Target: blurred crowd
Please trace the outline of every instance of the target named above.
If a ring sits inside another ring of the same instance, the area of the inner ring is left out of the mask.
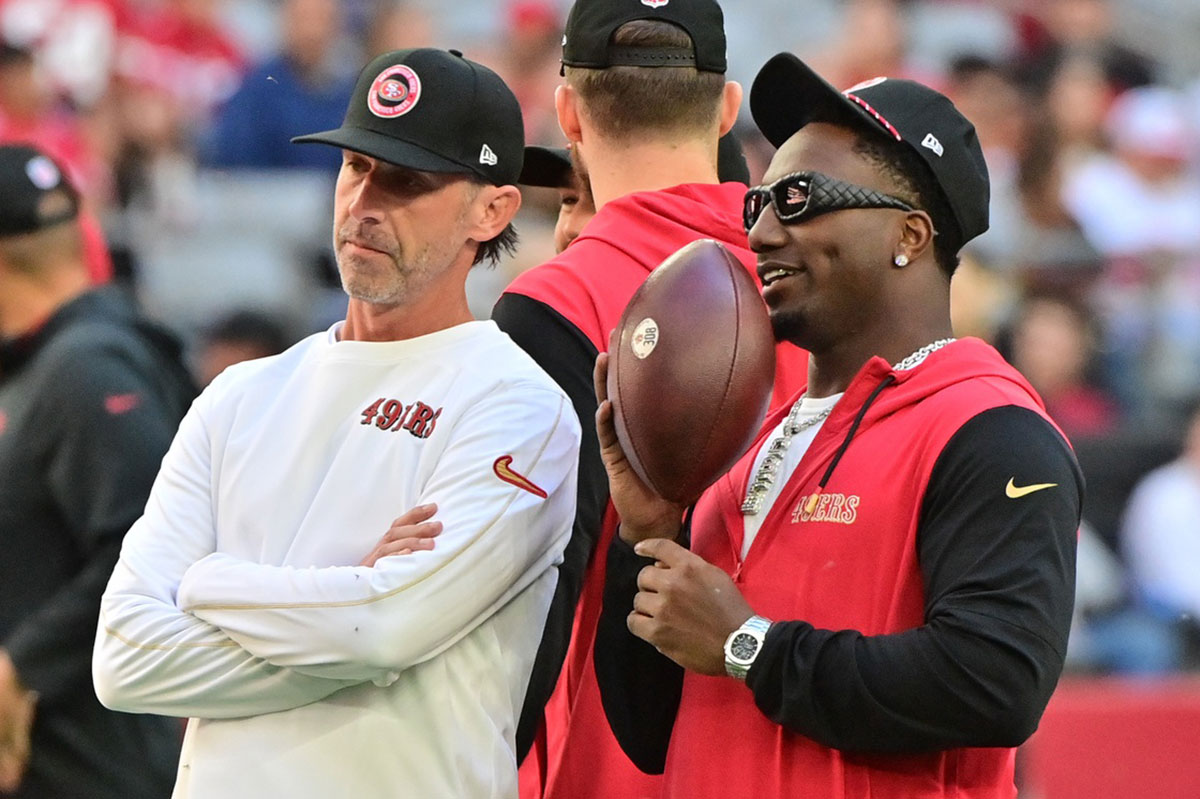
[[[1078,670],[1159,673],[1200,665],[1200,273],[1200,77],[1165,38],[1159,46],[1130,20],[1159,8],[1149,0],[805,0],[726,0],[731,76],[745,83],[775,51],[796,51],[841,88],[878,75],[915,78],[946,92],[976,125],[992,176],[992,229],[969,247],[953,288],[956,329],[994,342],[1029,379],[1076,448],[1089,485],[1079,564],[1078,630],[1069,662]],[[273,352],[340,317],[345,307],[330,249],[330,187],[340,161],[335,150],[289,146],[290,135],[339,126],[359,65],[388,49],[428,45],[455,47],[500,72],[522,103],[529,144],[563,146],[554,111],[565,0],[0,0],[0,141],[31,141],[58,157],[84,192],[90,233],[89,266],[96,281],[114,280],[134,290],[150,314],[186,338],[201,383],[233,361]],[[518,221],[523,243],[516,257],[472,276],[473,310],[482,317],[513,275],[552,256],[558,193],[534,188]],[[748,120],[737,127],[755,181],[771,153]],[[1196,30],[1200,3],[1173,3],[1160,29]]]

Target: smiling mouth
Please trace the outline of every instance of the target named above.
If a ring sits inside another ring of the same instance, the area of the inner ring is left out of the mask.
[[[796,274],[801,270],[797,268],[770,264],[760,266],[759,271],[760,279],[764,288],[769,286],[778,281]]]

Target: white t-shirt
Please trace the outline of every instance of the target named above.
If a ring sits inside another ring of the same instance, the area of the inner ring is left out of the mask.
[[[1200,467],[1182,458],[1154,470],[1141,480],[1133,491],[1124,515],[1121,536],[1131,575],[1143,594],[1176,612],[1200,619],[1200,536],[1197,531],[1200,514]]]
[[[1065,179],[1062,192],[1064,204],[1079,221],[1088,240],[1105,255],[1114,256],[1136,255],[1162,250],[1191,256],[1200,246],[1200,181],[1189,175],[1182,175],[1176,180],[1153,185],[1147,183],[1116,158],[1098,155],[1069,172]]]
[[[309,337],[281,355],[231,367],[195,401],[166,457],[143,516],[130,531],[103,601],[93,662],[97,694],[106,705],[124,710],[190,717],[174,795],[218,799],[273,797],[516,797],[514,731],[574,514],[579,425],[568,397],[491,322],[472,322],[414,339],[392,342],[336,341],[333,331]],[[433,550],[385,558],[370,568],[356,566],[400,514],[432,501],[444,526]]]
[[[744,535],[741,557],[745,558],[767,515],[793,472],[824,423],[824,419],[794,435],[790,441],[775,479],[766,492],[761,511],[754,515],[744,514]],[[801,400],[801,406],[795,422],[801,424],[820,415],[825,411],[832,408],[843,395],[839,393],[825,398],[810,398],[806,396]],[[787,420],[786,415],[784,420],[776,427],[764,441],[757,454],[751,472],[751,481],[761,465],[773,441],[781,436]]]

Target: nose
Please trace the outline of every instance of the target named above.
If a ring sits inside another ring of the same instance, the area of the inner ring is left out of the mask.
[[[381,221],[382,217],[381,195],[376,180],[374,167],[366,171],[356,174],[356,178],[349,188],[349,201],[347,205],[348,212],[357,222],[376,222]]]
[[[749,248],[756,253],[769,251],[780,247],[787,243],[787,234],[784,225],[779,221],[773,205],[768,203],[766,208],[761,213],[748,233]]]

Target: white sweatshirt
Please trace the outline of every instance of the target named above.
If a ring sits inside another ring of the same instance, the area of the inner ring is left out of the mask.
[[[414,339],[389,343],[336,341],[336,329],[307,338],[281,355],[229,368],[195,401],[166,457],[143,516],[129,533],[103,600],[94,656],[94,685],[103,704],[118,710],[190,717],[174,796],[220,799],[283,797],[509,797],[517,795],[513,734],[574,513],[579,426],[567,396],[491,322],[472,322]],[[444,526],[432,550],[385,558],[370,568],[357,566],[399,514],[432,501]]]

